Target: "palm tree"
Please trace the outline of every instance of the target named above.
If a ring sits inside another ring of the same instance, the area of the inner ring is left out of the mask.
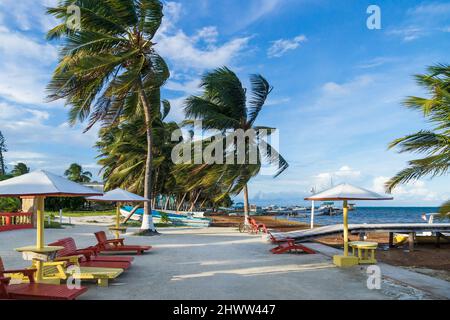
[[[403,104],[410,109],[422,112],[427,121],[433,125],[432,130],[423,130],[395,140],[388,147],[393,148],[398,147],[400,153],[411,152],[426,154],[424,158],[409,161],[409,166],[401,171],[387,182],[386,188],[389,193],[400,184],[408,183],[409,181],[416,180],[428,175],[434,176],[447,175],[450,165],[450,65],[436,65],[428,68],[428,74],[420,75],[415,76],[417,83],[426,89],[430,93],[430,98],[412,97],[408,97]]]
[[[13,176],[18,176],[26,174],[30,172],[29,166],[28,168],[27,165],[23,163],[17,163],[14,167],[11,173]]]
[[[100,152],[99,159],[99,163],[102,167],[103,177],[106,183],[104,189],[109,190],[119,187],[124,188],[132,192],[140,194],[144,194],[145,174],[145,157],[147,153],[146,132],[146,127],[143,119],[134,119],[130,121],[123,122],[119,125],[101,129],[100,134],[100,138],[96,145]],[[173,164],[170,159],[171,151],[171,132],[179,128],[176,123],[172,122],[166,123],[164,121],[170,110],[170,104],[164,100],[160,113],[154,115],[152,129],[154,138],[152,157],[153,161],[152,166],[152,185],[153,187],[152,194],[155,195],[162,192],[161,188],[168,179],[167,174]]]
[[[0,132],[0,176],[2,176],[6,174],[6,166],[4,157],[4,153],[8,151],[6,145],[6,140],[3,135],[1,131]]]
[[[155,111],[153,106],[160,104],[160,88],[169,77],[169,71],[165,62],[156,52],[152,41],[161,24],[163,16],[163,6],[160,0],[128,0],[78,1],[61,0],[56,8],[48,8],[48,12],[63,22],[48,32],[48,39],[64,38],[65,42],[61,51],[61,57],[48,88],[50,92],[49,100],[65,99],[70,108],[70,123],[89,119],[88,130],[99,120],[108,125],[135,117],[144,118],[146,129],[147,152],[145,160],[144,198],[152,199],[152,147],[153,143],[152,118]],[[74,4],[80,8],[81,26],[80,30],[72,30],[65,24],[71,14],[67,7]],[[141,228],[142,234],[156,232],[153,225],[150,203],[146,202],[144,206],[144,216]]]
[[[272,132],[270,128],[255,125],[258,116],[264,105],[266,100],[272,89],[267,80],[260,75],[250,75],[251,89],[251,96],[247,105],[247,91],[243,86],[236,74],[227,68],[223,67],[206,74],[202,80],[201,87],[204,93],[200,96],[190,96],[185,103],[185,112],[188,119],[202,120],[203,130],[214,129],[229,134],[233,131],[241,129],[245,132],[252,129],[257,133],[255,139],[250,139],[245,144],[245,163],[233,164],[206,164],[198,166],[193,172],[193,176],[202,175],[194,180],[198,187],[207,186],[213,183],[222,183],[228,187],[227,191],[222,194],[222,198],[229,194],[240,194],[243,190],[244,198],[245,224],[249,213],[248,183],[252,177],[256,176],[260,171],[263,156],[270,163],[278,163],[277,176],[288,168],[288,164],[284,158],[280,156],[276,150],[258,136],[262,128]],[[232,138],[227,141],[220,141],[216,143],[222,143],[224,150],[231,150],[224,153],[225,158],[230,156],[236,158],[238,147]],[[258,158],[256,163],[250,163],[249,154],[252,149],[257,150]]]
[[[70,167],[64,172],[64,176],[65,176],[70,180],[79,183],[86,183],[90,182],[92,177],[92,173],[88,171],[83,171],[83,169],[81,165],[74,163],[70,165]]]

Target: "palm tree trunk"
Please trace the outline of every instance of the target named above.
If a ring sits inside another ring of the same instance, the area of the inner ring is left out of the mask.
[[[184,193],[184,194],[176,209],[176,211],[180,211],[181,206],[182,206],[187,195],[187,193]]]
[[[151,106],[146,95],[143,87],[142,80],[139,80],[138,90],[140,99],[143,106],[145,117],[146,126],[147,146],[147,154],[145,166],[144,189],[144,197],[147,199],[152,199],[152,163],[153,157],[152,153],[153,139],[152,127],[151,110]],[[141,228],[141,233],[151,233],[156,232],[153,221],[152,214],[152,207],[151,202],[144,202],[144,211]]]
[[[193,201],[191,206],[189,210],[190,211],[192,212],[194,209],[195,205],[197,202],[200,195],[202,191],[201,189],[200,189],[197,194],[195,200]]]
[[[248,224],[249,210],[249,202],[248,193],[248,189],[247,185],[245,185],[244,190],[244,224]]]
[[[167,197],[165,202],[164,209],[165,210],[169,209],[168,208],[169,203],[170,199],[170,194],[169,196],[165,196]]]

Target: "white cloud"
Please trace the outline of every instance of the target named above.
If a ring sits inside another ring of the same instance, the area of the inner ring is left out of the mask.
[[[281,3],[281,0],[262,0],[258,1],[254,1],[253,5],[248,16],[242,21],[241,26],[242,27],[248,26],[249,25],[260,19],[268,14],[272,13]]]
[[[374,68],[385,65],[386,64],[398,60],[390,57],[377,57],[370,60],[364,62],[358,65],[357,64],[357,68],[364,69]]]
[[[199,78],[195,78],[185,82],[178,82],[170,80],[165,84],[165,88],[172,91],[176,91],[185,93],[190,94],[197,92],[200,90],[199,85],[200,87],[201,81]]]
[[[337,170],[332,172],[323,172],[318,174],[314,176],[312,181],[313,185],[319,189],[317,190],[329,188],[333,182],[334,185],[341,183],[358,180],[362,175],[360,171],[352,169],[350,166],[344,165]]]
[[[210,44],[217,42],[217,38],[219,34],[216,26],[209,26],[201,29],[197,31],[196,35],[193,38],[194,42],[203,41],[207,43]]]
[[[158,44],[158,52],[170,61],[174,63],[175,67],[181,68],[187,70],[192,69],[197,70],[201,70],[220,67],[220,66],[227,65],[245,48],[250,38],[249,37],[237,38],[218,46],[209,46],[206,48],[201,48],[196,46],[197,38],[186,35],[182,30],[178,30],[175,34],[171,35],[164,34],[159,36],[157,40]]]
[[[387,31],[388,36],[389,35],[401,37],[405,42],[409,42],[420,38],[428,34],[428,31],[427,31],[420,27],[413,26],[409,26],[409,27],[398,28]]]
[[[305,35],[300,35],[292,39],[280,39],[273,42],[271,47],[269,48],[267,53],[269,58],[272,58],[276,57],[277,58],[283,56],[286,52],[297,49],[301,44],[307,41],[307,39]]]
[[[181,29],[177,28],[177,23],[183,13],[183,8],[181,3],[173,2],[168,2],[165,6],[164,11],[165,15],[162,26],[155,38],[158,52],[173,65],[175,72],[179,72],[180,69],[184,72],[195,70],[197,72],[230,64],[233,60],[248,44],[250,37],[244,37],[236,38],[221,44],[217,44],[219,33],[216,26],[207,26],[197,30],[192,36],[188,35]]]
[[[325,94],[331,96],[341,95],[345,95],[354,94],[355,90],[360,89],[366,87],[371,84],[374,80],[372,76],[368,75],[361,75],[350,81],[340,84],[333,82],[328,82],[323,85],[322,89]]]
[[[445,195],[432,191],[427,187],[425,182],[419,180],[403,185],[398,186],[393,190],[392,194],[395,200],[399,201],[432,202],[446,201]],[[385,193],[385,186],[386,182],[388,182],[390,178],[382,176],[374,178],[372,182],[372,189],[376,192],[381,193]]]
[[[450,3],[440,3],[436,2],[434,3],[422,4],[411,9],[409,9],[407,13],[410,15],[427,15],[428,17],[432,16],[449,14],[450,12]]]
[[[268,106],[282,105],[287,103],[291,102],[291,98],[287,97],[283,97],[285,98],[270,98],[266,101],[265,105]]]
[[[361,176],[361,172],[359,171],[353,170],[351,167],[347,166],[342,166],[339,170],[335,172],[335,174],[336,176],[344,179],[346,178],[353,179],[357,178]]]

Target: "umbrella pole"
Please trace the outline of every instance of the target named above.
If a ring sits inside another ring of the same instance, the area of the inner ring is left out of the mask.
[[[119,236],[120,220],[120,204],[118,201],[116,204],[116,229],[115,236],[116,234],[116,239],[119,239],[120,235]]]
[[[344,231],[344,256],[347,257],[348,255],[348,202],[349,201],[345,200],[343,202],[343,213]]]
[[[36,197],[36,207],[37,211],[36,212],[37,222],[36,227],[37,225],[37,237],[36,248],[41,250],[44,246],[44,225],[45,221],[44,216],[44,203],[45,197]],[[42,281],[43,276],[42,271],[42,261],[36,260],[36,282],[38,282]]]

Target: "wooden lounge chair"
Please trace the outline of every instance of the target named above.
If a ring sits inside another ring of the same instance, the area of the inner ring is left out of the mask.
[[[96,246],[100,253],[109,252],[136,252],[137,255],[143,254],[146,251],[150,250],[153,247],[149,246],[129,245],[124,245],[124,239],[107,239],[106,234],[104,231],[94,233],[98,242]]]
[[[248,218],[249,223],[252,228],[251,230],[253,230],[250,232],[258,234],[259,233],[262,231],[262,232],[267,234],[268,231],[266,225],[264,224],[258,224],[255,219],[251,218]]]
[[[103,260],[100,256],[96,255],[96,247],[83,249],[82,250],[76,249],[75,242],[72,238],[65,238],[50,244],[50,246],[60,246],[65,248],[58,251],[57,254],[57,258],[70,257],[79,256],[79,266],[84,267],[117,268],[127,270],[131,265],[132,257],[124,257],[122,262],[118,256],[119,261],[114,261],[114,257],[105,257],[110,259]]]
[[[280,240],[276,239],[269,231],[267,232],[269,235],[271,240],[273,244],[278,244],[278,246],[270,250],[273,254],[281,254],[287,252],[303,252],[309,254],[313,254],[317,253],[313,250],[303,245],[295,243],[295,239],[290,239],[288,238]]]
[[[118,268],[83,267],[78,264],[79,256],[73,256],[71,257],[61,257],[56,259],[56,261],[42,263],[42,267],[43,279],[48,282],[58,284],[69,279],[69,277],[83,281],[97,281],[98,286],[105,287],[109,286],[109,281],[118,277],[125,270]],[[19,279],[22,281],[28,281],[28,277],[25,277],[21,274],[14,274],[10,277],[14,279]],[[34,260],[30,269],[37,269]]]
[[[0,300],[5,299],[32,300],[73,300],[87,291],[87,287],[69,289],[66,285],[59,285],[35,283],[34,278],[35,269],[13,270],[5,270],[1,258],[0,259]],[[4,276],[9,274],[21,274],[28,279],[28,283],[14,284],[10,283],[11,278]]]

